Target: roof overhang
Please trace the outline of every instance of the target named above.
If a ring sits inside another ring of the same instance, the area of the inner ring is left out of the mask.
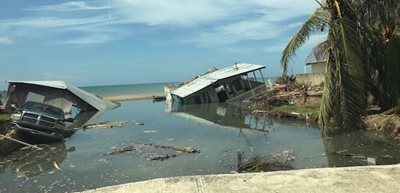
[[[64,81],[7,81],[10,85],[13,84],[19,84],[34,85],[52,88],[57,89],[66,90],[70,92],[74,95],[90,105],[94,108],[100,111],[106,110],[109,109],[113,109],[119,106],[119,105],[120,104],[109,101],[103,99],[91,93],[85,91],[79,88],[67,83]]]
[[[324,64],[328,61],[326,60],[321,60],[323,61],[318,61],[310,62],[306,63],[306,66],[310,65],[323,64]]]

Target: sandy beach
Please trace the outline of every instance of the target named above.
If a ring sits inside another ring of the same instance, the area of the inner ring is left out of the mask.
[[[141,100],[144,99],[152,99],[154,95],[155,96],[165,96],[165,93],[163,92],[157,92],[157,93],[139,94],[124,95],[112,96],[108,96],[102,97],[106,100],[119,102],[117,101]]]

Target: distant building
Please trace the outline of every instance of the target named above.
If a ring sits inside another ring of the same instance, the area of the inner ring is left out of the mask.
[[[324,76],[326,69],[326,61],[315,61],[313,62],[308,62],[305,67],[310,66],[311,68],[311,72],[309,73],[305,72],[304,74],[297,74],[296,77],[296,81],[301,84],[305,84],[315,86],[320,85],[322,84],[324,80]]]
[[[324,74],[326,69],[326,61],[319,61],[315,62],[310,62],[306,63],[306,66],[311,66],[311,74],[316,74],[321,73],[319,74]]]

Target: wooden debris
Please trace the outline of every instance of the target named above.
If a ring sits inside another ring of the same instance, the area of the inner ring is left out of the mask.
[[[167,155],[156,154],[152,154],[148,156],[147,159],[152,161],[156,160],[157,161],[163,161],[170,158],[175,157],[176,157],[176,154],[169,155],[165,154]]]
[[[53,161],[53,166],[60,171],[62,171],[62,170],[59,166],[56,161]]]
[[[124,153],[129,152],[137,152],[141,150],[142,148],[138,145],[131,145],[131,146],[120,148],[115,148],[110,152],[106,153],[106,155],[111,155]]]
[[[254,156],[247,161],[243,161],[244,156],[244,152],[238,152],[237,157],[237,172],[241,173],[242,172],[265,172],[269,171],[290,170],[295,168],[287,161],[293,161],[291,160],[286,160],[270,159],[257,155]]]
[[[97,123],[89,124],[83,126],[83,129],[101,128],[108,128],[121,127],[125,124],[129,122],[127,121],[104,121],[106,122],[101,122]]]
[[[40,150],[43,150],[43,148],[38,147],[34,145],[32,145],[28,143],[12,138],[5,135],[0,134],[0,137],[5,138],[12,141],[19,143],[32,148]]]
[[[191,147],[181,147],[167,146],[151,144],[136,144],[121,148],[115,148],[110,152],[106,153],[106,155],[111,155],[129,152],[141,152],[145,147],[149,147],[158,149],[171,150],[175,151],[179,153],[200,153],[200,150],[194,149]]]
[[[194,149],[191,147],[179,147],[171,146],[167,146],[152,144],[145,144],[143,145],[148,146],[156,148],[171,150],[178,152],[189,153],[200,153],[200,150]]]

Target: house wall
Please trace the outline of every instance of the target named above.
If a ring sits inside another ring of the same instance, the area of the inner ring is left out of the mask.
[[[297,74],[296,77],[296,82],[300,84],[305,84],[314,86],[318,86],[325,81],[324,80],[324,74],[322,73],[313,73],[309,74]]]
[[[326,69],[326,63],[324,62],[321,62],[313,64],[311,66],[311,73],[314,74],[320,73],[324,73]]]

